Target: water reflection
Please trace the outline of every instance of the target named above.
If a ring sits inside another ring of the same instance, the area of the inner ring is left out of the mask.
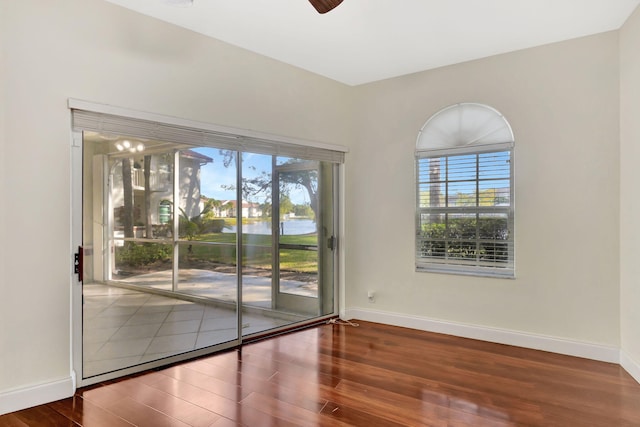
[[[292,220],[281,221],[280,226],[281,230],[281,234],[288,235],[299,235],[315,233],[316,231],[316,226],[315,221],[308,219],[290,219]],[[253,234],[270,235],[272,232],[271,221],[267,220],[247,224],[243,224],[242,229],[244,234]],[[236,225],[227,227],[223,231],[223,233],[236,233],[237,227]]]

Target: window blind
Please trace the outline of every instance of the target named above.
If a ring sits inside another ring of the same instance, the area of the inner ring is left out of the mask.
[[[224,149],[305,159],[325,161],[335,163],[344,163],[345,150],[326,148],[317,144],[313,145],[288,141],[280,140],[275,137],[272,139],[218,131],[199,127],[166,122],[161,120],[152,120],[136,117],[130,117],[81,109],[72,107],[72,126],[75,131],[93,131],[105,134],[149,139],[200,146],[209,146]]]
[[[417,218],[416,263],[418,269],[435,271],[504,276],[512,276],[514,268],[513,251],[513,199],[511,150],[502,150],[449,155],[420,153],[416,159],[417,191]]]

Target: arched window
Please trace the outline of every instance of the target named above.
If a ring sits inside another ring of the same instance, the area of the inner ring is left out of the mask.
[[[460,103],[445,108],[433,115],[425,124],[419,132],[416,145],[416,270],[423,271],[507,277],[514,277],[514,230],[513,157],[514,137],[509,123],[497,110],[485,105],[474,103]]]

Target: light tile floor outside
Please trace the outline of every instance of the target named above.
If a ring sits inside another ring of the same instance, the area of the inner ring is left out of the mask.
[[[83,288],[83,374],[84,378],[105,373],[150,361],[226,342],[236,338],[237,321],[235,311],[227,308],[181,300],[133,290],[99,284],[85,284]],[[243,316],[243,335],[264,331],[291,323],[292,321],[245,312]]]
[[[235,274],[224,273],[199,269],[180,269],[178,276],[178,287],[180,292],[218,300],[232,302],[236,301],[237,285],[237,279]],[[267,308],[271,307],[271,277],[250,275],[244,274],[242,278],[242,293],[243,303],[253,306]],[[163,270],[135,276],[120,281],[128,283],[167,291],[171,290],[172,270]],[[295,280],[280,279],[279,284],[281,292],[310,297],[318,297],[317,282],[306,282]]]

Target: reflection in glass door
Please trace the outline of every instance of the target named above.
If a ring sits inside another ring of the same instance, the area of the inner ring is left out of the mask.
[[[83,240],[85,256],[83,284],[83,380],[104,378],[139,366],[170,361],[192,352],[212,351],[240,345],[242,338],[288,327],[292,324],[335,313],[334,271],[335,177],[337,167],[334,163],[145,139],[125,137],[85,131],[83,138]]]
[[[82,379],[96,378],[147,363],[163,360],[206,348],[223,348],[239,344],[237,264],[235,256],[237,233],[222,233],[225,222],[215,216],[216,203],[203,194],[202,174],[209,176],[208,188],[235,184],[235,164],[219,165],[201,149],[178,144],[85,132],[83,139],[83,244],[85,248],[85,270],[83,279],[83,326]]]

